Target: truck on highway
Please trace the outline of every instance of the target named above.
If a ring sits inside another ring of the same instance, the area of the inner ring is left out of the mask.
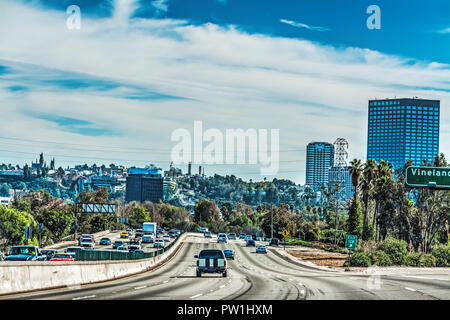
[[[214,249],[205,249],[200,251],[199,255],[194,257],[198,258],[197,263],[197,269],[196,273],[197,277],[201,277],[202,273],[222,273],[222,277],[227,277],[227,263],[226,258],[222,250]]]
[[[4,260],[7,261],[44,261],[48,258],[46,256],[42,254],[38,246],[18,245],[20,246],[14,246],[10,249],[9,253]]]
[[[142,229],[143,235],[156,235],[156,223],[146,222],[144,222],[143,225]]]

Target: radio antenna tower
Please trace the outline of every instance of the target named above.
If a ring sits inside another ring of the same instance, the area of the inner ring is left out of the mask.
[[[335,162],[334,166],[339,167],[346,167],[347,165],[348,154],[346,150],[347,148],[348,150],[348,143],[346,139],[342,138],[337,138],[333,145],[334,145],[334,151],[335,157],[334,162]]]

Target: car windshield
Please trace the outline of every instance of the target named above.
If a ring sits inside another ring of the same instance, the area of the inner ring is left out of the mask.
[[[52,257],[55,258],[70,258],[70,255],[62,254],[56,254]]]
[[[10,255],[36,255],[35,248],[31,247],[13,247],[10,251]]]
[[[199,255],[199,258],[223,258],[223,254],[222,251],[218,250],[202,250]]]

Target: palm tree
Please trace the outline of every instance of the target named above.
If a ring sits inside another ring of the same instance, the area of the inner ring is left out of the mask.
[[[351,167],[350,169],[350,173],[352,177],[352,184],[355,189],[355,198],[359,197],[358,196],[358,186],[359,186],[363,171],[363,168],[362,163],[360,159],[353,159],[350,163]]]
[[[380,160],[376,168],[375,175],[374,187],[375,209],[374,219],[372,224],[376,231],[376,239],[380,238],[379,237],[378,227],[380,227],[377,222],[384,217],[387,209],[383,211],[383,209],[388,207],[392,201],[393,193],[392,189],[393,173],[393,168],[392,164],[384,160]],[[380,212],[384,213],[380,216]]]
[[[368,240],[368,216],[369,218],[368,210],[368,206],[371,192],[373,188],[373,184],[376,176],[377,165],[375,160],[371,159],[366,161],[364,165],[363,172],[363,177],[361,185],[361,189],[363,197],[364,208],[363,217],[363,236],[364,240]]]

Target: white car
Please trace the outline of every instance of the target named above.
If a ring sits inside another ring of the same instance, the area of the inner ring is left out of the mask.
[[[117,251],[125,252],[129,252],[129,250],[127,246],[121,246],[117,248]]]
[[[170,236],[168,235],[164,235],[163,237],[163,241],[168,242],[170,242]]]
[[[82,238],[80,242],[80,247],[84,247],[93,248],[91,249],[95,248],[95,243],[92,238]]]
[[[155,248],[159,247],[163,248],[165,245],[165,244],[164,240],[160,239],[156,239],[155,241],[154,239],[154,246]]]
[[[151,235],[144,235],[142,238],[142,243],[152,243],[153,241],[153,236]]]

